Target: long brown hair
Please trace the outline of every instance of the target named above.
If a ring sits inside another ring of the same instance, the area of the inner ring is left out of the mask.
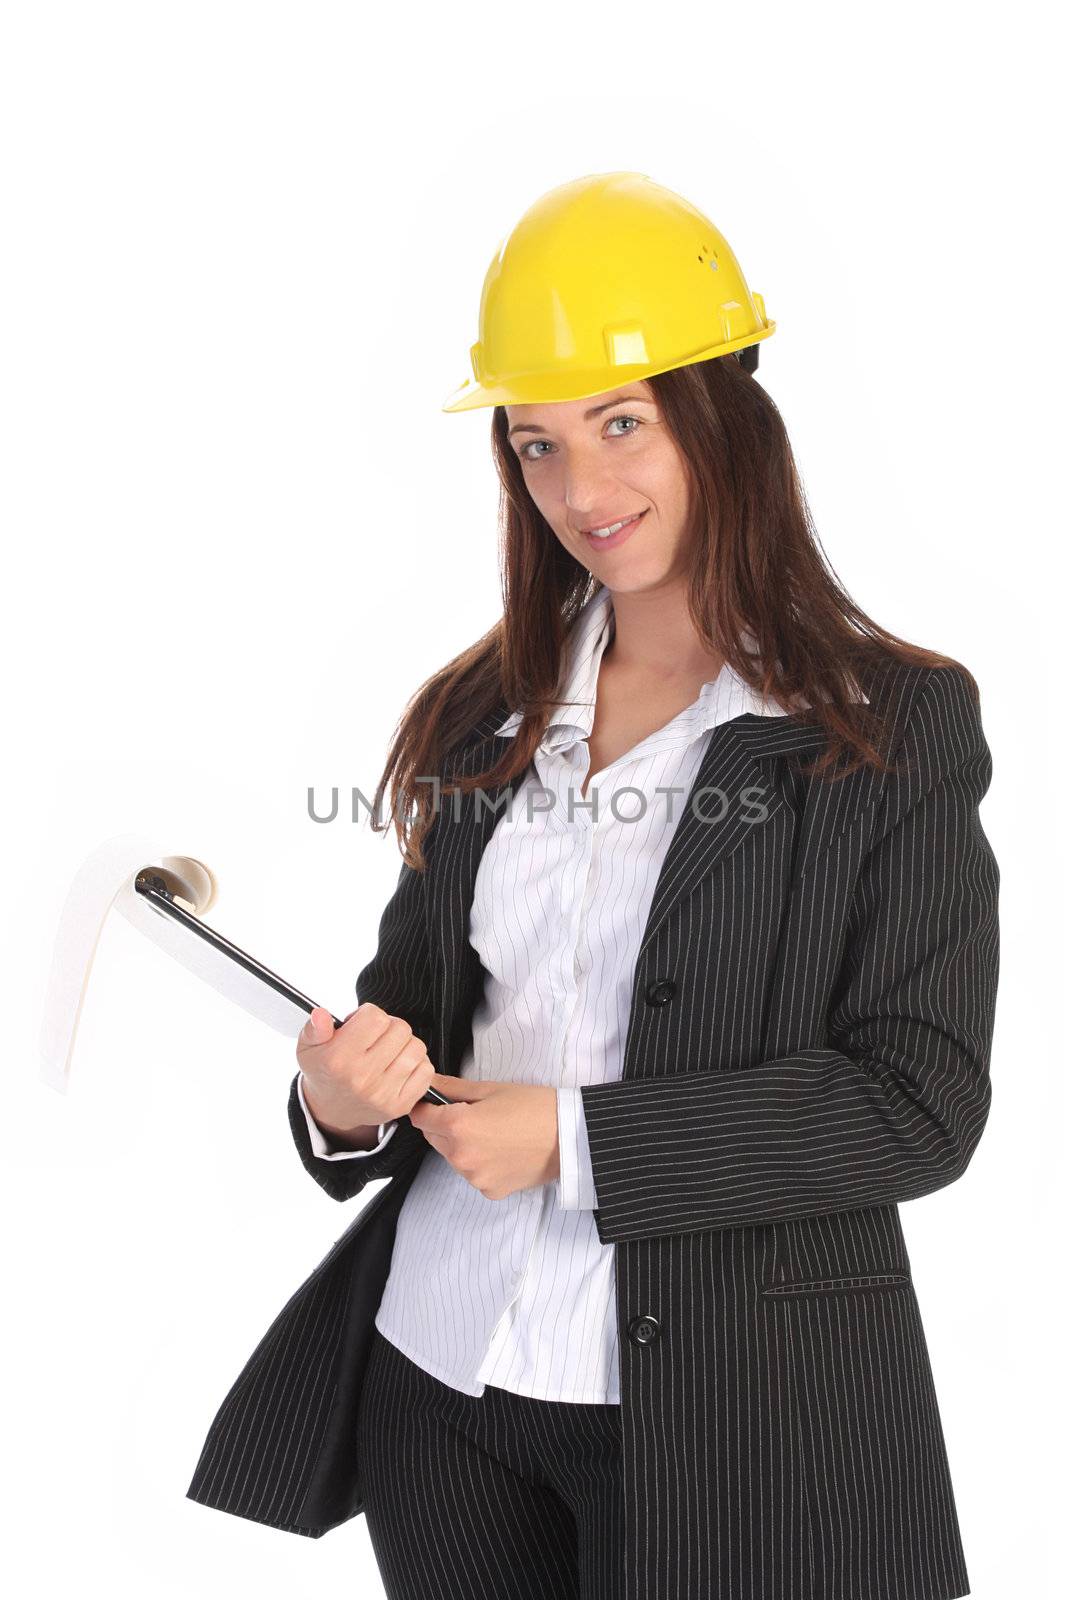
[[[827,731],[827,746],[810,772],[840,777],[864,764],[886,767],[880,715],[854,696],[854,683],[864,684],[866,672],[895,661],[914,666],[957,666],[977,701],[977,684],[963,665],[881,629],[847,594],[822,551],[783,420],[771,396],[739,360],[721,356],[653,375],[646,380],[689,471],[693,560],[689,578],[689,613],[707,648],[718,652],[750,687],[785,706],[801,722],[818,722]],[[421,871],[426,864],[423,846],[435,815],[430,776],[443,776],[446,758],[489,712],[523,710],[525,719],[495,764],[440,785],[438,795],[504,784],[529,766],[554,705],[567,629],[600,583],[568,552],[540,513],[527,490],[520,461],[508,443],[506,409],[493,407],[490,443],[501,486],[503,616],[490,630],[428,679],[410,700],[394,734],[373,804],[373,829],[395,825],[404,860]],[[383,794],[391,784],[390,817],[379,821]],[[757,645],[750,655],[742,636],[753,634]]]

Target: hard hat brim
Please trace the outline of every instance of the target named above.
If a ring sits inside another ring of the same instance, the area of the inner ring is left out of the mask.
[[[762,329],[726,342],[720,342],[694,353],[660,364],[641,363],[593,372],[547,372],[518,375],[494,385],[482,385],[468,378],[449,395],[441,410],[450,413],[491,406],[528,403],[547,404],[590,397],[663,372],[724,355],[759,342],[774,333],[777,323],[771,319]]]

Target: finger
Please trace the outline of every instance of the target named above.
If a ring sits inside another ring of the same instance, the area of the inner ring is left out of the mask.
[[[496,1081],[486,1080],[470,1080],[435,1072],[431,1086],[453,1101],[473,1101],[483,1098],[494,1091],[499,1086]]]
[[[438,1106],[430,1102],[419,1100],[411,1109],[407,1116],[414,1126],[425,1132],[446,1136],[452,1131],[452,1123],[454,1119],[454,1108],[450,1106]]]
[[[301,1032],[301,1042],[308,1045],[317,1045],[325,1042],[332,1037],[334,1031],[332,1015],[325,1007],[315,1006],[310,1014]]]

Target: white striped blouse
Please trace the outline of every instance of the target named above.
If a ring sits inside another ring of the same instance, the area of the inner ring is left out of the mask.
[[[536,752],[533,768],[495,824],[477,872],[468,933],[487,975],[461,1077],[556,1085],[561,1176],[554,1182],[490,1201],[452,1169],[442,1154],[429,1147],[401,1207],[388,1280],[374,1320],[379,1331],[425,1370],[464,1393],[479,1397],[487,1383],[532,1397],[575,1402],[619,1403],[614,1245],[600,1242],[592,1213],[596,1200],[579,1086],[620,1078],[637,953],[663,859],[715,726],[745,713],[784,715],[777,704],[762,700],[726,665],[675,718],[596,774],[583,801],[601,655],[615,632],[611,591],[601,586],[579,613],[570,636],[560,698]],[[315,1154],[332,1159],[359,1159],[369,1152],[334,1150],[311,1118],[301,1095]],[[522,718],[515,712],[496,731],[513,735]],[[379,1128],[380,1149],[396,1126]]]

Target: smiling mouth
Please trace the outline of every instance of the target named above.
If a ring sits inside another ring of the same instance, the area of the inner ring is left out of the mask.
[[[607,540],[637,522],[646,513],[643,511],[630,517],[611,524],[605,525],[597,529],[581,529],[582,534],[594,541]]]

